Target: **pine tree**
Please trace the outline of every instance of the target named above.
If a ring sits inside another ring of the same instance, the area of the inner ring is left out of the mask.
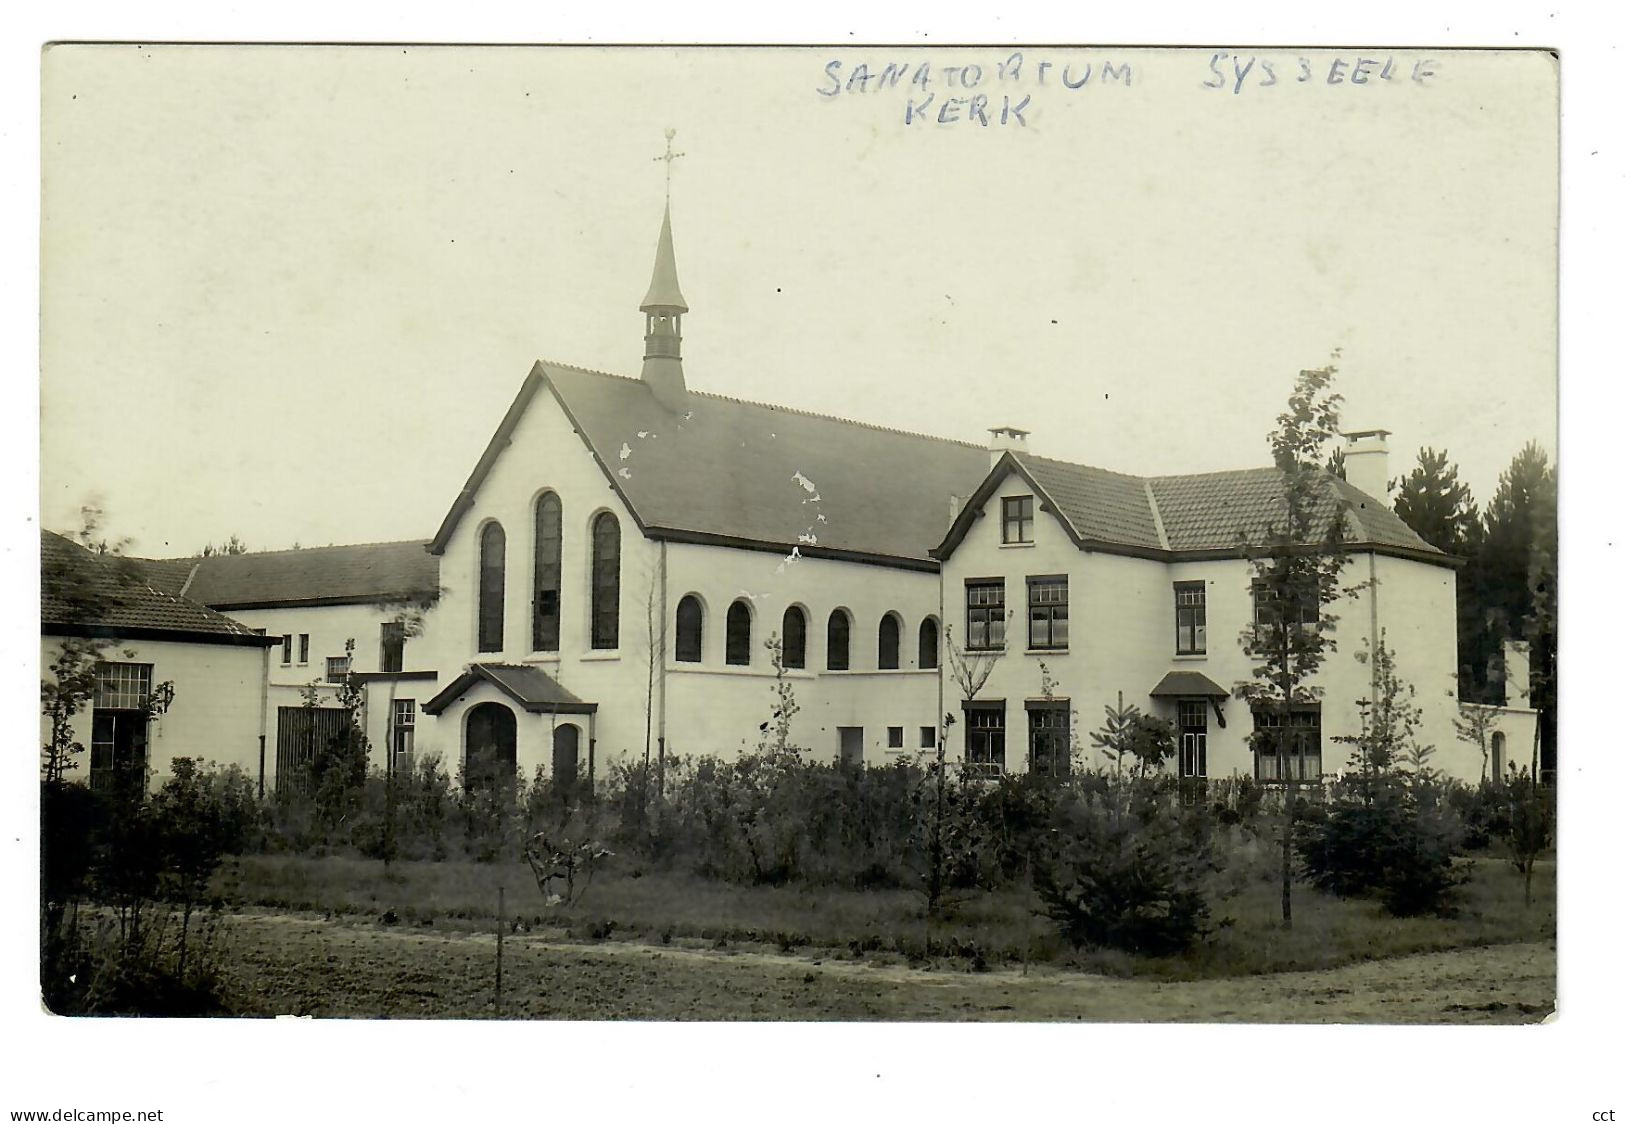
[[[1557,610],[1557,481],[1545,451],[1531,442],[1514,457],[1485,511],[1482,543],[1462,576],[1471,608],[1464,614],[1461,644],[1465,670],[1463,692],[1469,676],[1479,684],[1476,697],[1488,702],[1505,702],[1504,686],[1488,672],[1498,662],[1503,642],[1510,637],[1529,641],[1531,652],[1531,705],[1540,711],[1541,769],[1555,768]]]
[[[1394,494],[1393,508],[1396,514],[1427,543],[1447,553],[1460,556],[1476,545],[1482,523],[1469,487],[1458,479],[1458,467],[1448,460],[1448,452],[1425,447],[1419,450],[1417,466],[1400,480]]]

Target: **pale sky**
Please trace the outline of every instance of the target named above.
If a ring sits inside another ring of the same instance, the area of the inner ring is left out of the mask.
[[[677,128],[672,200],[689,387],[976,442],[992,424],[1029,428],[1034,452],[1140,474],[1204,471],[1268,463],[1265,436],[1296,372],[1340,350],[1347,427],[1393,429],[1391,473],[1407,471],[1419,446],[1447,447],[1482,503],[1511,456],[1531,438],[1556,453],[1557,64],[1538,52],[1308,52],[1305,83],[1296,51],[1263,49],[1241,88],[1227,57],[1219,90],[1209,51],[1027,49],[1019,79],[998,74],[1006,49],[580,49],[133,47],[54,47],[43,63],[42,522],[66,530],[93,496],[140,554],[185,554],[235,533],[257,548],[431,536],[536,357],[636,376],[643,351],[640,312],[661,216],[665,127]],[[910,66],[896,89],[844,89],[858,63]],[[957,102],[938,123],[945,99],[988,95],[985,129]],[[981,66],[975,90],[946,67]],[[904,118],[928,93],[936,95],[923,121]],[[1006,95],[1026,122],[998,123]],[[834,59],[843,92],[824,97]],[[929,61],[929,87],[907,83]]]

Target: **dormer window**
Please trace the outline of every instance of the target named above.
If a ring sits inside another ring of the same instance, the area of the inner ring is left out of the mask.
[[[1003,498],[1002,541],[1007,544],[1033,543],[1033,496],[1028,496]]]

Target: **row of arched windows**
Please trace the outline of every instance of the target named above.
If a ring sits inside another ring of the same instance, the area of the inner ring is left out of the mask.
[[[536,501],[533,520],[534,562],[531,606],[531,650],[559,651],[561,630],[563,514],[561,501],[555,492],[544,492]],[[619,647],[620,525],[615,515],[604,510],[593,517],[589,529],[591,539],[589,629],[591,648],[610,651]],[[486,522],[479,538],[477,614],[477,649],[483,653],[503,652],[506,603],[506,534],[500,522]],[[680,600],[676,613],[675,659],[680,662],[701,663],[705,609],[697,596],[690,594]],[[730,605],[725,617],[724,660],[731,666],[751,665],[753,610],[742,598]],[[797,669],[806,668],[808,627],[806,610],[793,605],[784,611],[780,633],[784,666]],[[830,670],[850,669],[852,620],[846,609],[835,609],[826,622],[826,667]],[[901,667],[902,623],[896,612],[883,614],[876,633],[876,667],[894,670]],[[919,626],[917,668],[938,668],[939,638],[937,620],[928,616]]]
[[[531,648],[536,651],[558,651],[560,642],[563,518],[561,502],[556,494],[548,491],[537,499],[534,514],[534,564],[532,598]],[[620,529],[617,517],[605,510],[591,520],[590,640],[593,649],[616,649],[619,643]],[[491,520],[482,529],[479,542],[477,633],[478,650],[483,653],[503,651],[506,596],[506,536],[501,524]]]
[[[679,601],[676,612],[675,658],[678,662],[700,663],[703,650],[704,608],[698,596],[689,593]],[[724,663],[734,666],[750,666],[751,660],[753,615],[749,603],[743,598],[732,603],[725,616]],[[799,669],[806,668],[808,624],[806,611],[797,605],[785,609],[779,634],[784,667]],[[826,669],[847,671],[851,666],[852,619],[848,611],[838,608],[831,612],[826,623]],[[897,614],[888,612],[880,618],[876,638],[876,666],[883,670],[901,668],[902,623]],[[920,623],[918,634],[917,668],[934,669],[938,667],[939,639],[937,619],[928,617]]]

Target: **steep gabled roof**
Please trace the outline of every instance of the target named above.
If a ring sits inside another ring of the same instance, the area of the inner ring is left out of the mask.
[[[147,582],[137,561],[97,555],[61,535],[41,530],[41,626],[44,634],[136,639],[166,639],[202,643],[266,646],[276,642],[236,621],[191,600],[153,587]]]
[[[1162,548],[1151,503],[1142,478],[1026,454],[1012,454],[1025,466],[1032,479],[1054,500],[1060,512],[1081,540],[1152,549]]]
[[[1007,453],[990,474],[983,446],[693,391],[690,411],[679,417],[664,408],[643,381],[541,360],[533,368],[428,549],[441,553],[537,392],[548,387],[643,532],[653,538],[767,549],[925,569],[954,549],[1004,474],[1018,471],[1040,493],[1079,547],[1171,560],[1200,556],[1236,556],[1242,535],[1256,538],[1279,513],[1283,479],[1276,468],[1144,478],[1023,453]],[[1380,502],[1331,477],[1325,514],[1329,519],[1333,494],[1348,503],[1350,545],[1449,566],[1455,561],[1427,544]],[[972,497],[944,538],[943,530],[950,496]]]
[[[242,609],[307,605],[363,604],[430,599],[438,592],[438,558],[427,553],[423,540],[320,547],[185,559],[136,560],[151,585],[184,593],[190,599],[218,609]],[[183,566],[188,574],[177,587],[175,578]]]
[[[981,446],[693,391],[687,416],[674,415],[659,404],[643,381],[545,361],[536,365],[430,547],[441,551],[513,432],[532,396],[546,384],[643,530],[651,537],[729,545],[932,568],[928,553],[946,525],[950,495],[967,496],[986,474],[987,452]]]
[[[1078,546],[1168,560],[1238,556],[1243,537],[1261,543],[1268,525],[1280,519],[1285,479],[1276,467],[1141,479],[1086,466],[1011,452],[1002,457],[933,554],[944,559],[956,548],[1002,479],[1014,472],[1028,481],[1061,520]],[[1328,473],[1319,516],[1320,530],[1327,526],[1338,502],[1345,504],[1348,546],[1444,565],[1457,561],[1426,543],[1384,505]]]

